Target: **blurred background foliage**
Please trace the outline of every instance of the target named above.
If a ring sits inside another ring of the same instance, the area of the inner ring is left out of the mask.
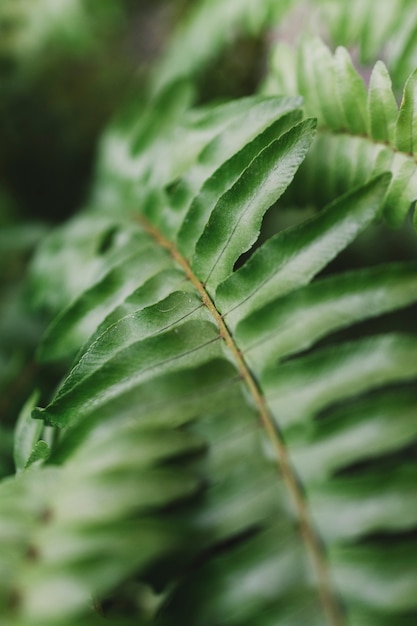
[[[0,0],[0,476],[12,472],[11,449],[12,431],[17,415],[40,374],[33,355],[47,320],[49,311],[31,309],[26,279],[28,262],[35,247],[56,223],[64,222],[86,203],[91,191],[101,137],[106,129],[98,169],[103,190],[108,170],[102,167],[106,141],[114,129],[123,126],[128,136],[136,128],[137,144],[147,144],[147,124],[153,118],[145,113],[160,94],[168,93],[167,122],[154,132],[162,135],[169,126],[168,108],[187,108],[191,102],[202,104],[253,94],[265,75],[269,53],[275,40],[294,42],[299,33],[311,31],[323,35],[331,45],[348,45],[366,77],[375,59],[381,56],[395,73],[397,94],[410,70],[417,65],[417,10],[412,0],[379,0],[339,2],[326,0]],[[80,277],[88,261],[103,244],[107,231],[104,216],[94,240],[80,237],[74,224],[77,248],[71,249],[71,235],[60,241],[59,233],[50,245],[62,245],[61,264],[76,264]],[[48,283],[50,309],[56,308],[69,292],[59,273],[54,283]],[[371,247],[381,253],[381,234],[379,230],[371,243],[367,239],[362,249],[353,253],[369,255]],[[42,386],[51,387],[58,381],[59,372],[42,372]],[[403,233],[390,236],[389,248],[399,247],[404,257]],[[190,83],[189,88],[172,93],[177,82]],[[96,184],[91,198],[100,205],[100,189]],[[189,122],[198,131],[200,122],[197,116]],[[135,127],[141,110],[142,128]],[[159,98],[160,106],[164,107],[165,98]],[[288,214],[284,219],[301,219]],[[163,120],[164,109],[156,120]]]

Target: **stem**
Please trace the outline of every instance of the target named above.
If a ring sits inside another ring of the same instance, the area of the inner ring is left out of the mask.
[[[168,251],[173,259],[182,269],[199,294],[203,303],[211,313],[217,324],[221,336],[234,358],[241,377],[244,381],[253,399],[258,411],[260,420],[274,447],[279,468],[293,503],[299,522],[300,531],[312,564],[317,576],[319,587],[318,591],[323,608],[330,626],[343,626],[344,621],[339,603],[333,591],[325,553],[321,542],[315,530],[309,514],[307,502],[301,485],[291,464],[288,452],[281,434],[275,423],[256,379],[246,363],[230,332],[221,315],[201,282],[193,272],[188,262],[180,253],[174,245],[168,240],[143,216],[138,216],[137,219],[146,232],[162,247]]]

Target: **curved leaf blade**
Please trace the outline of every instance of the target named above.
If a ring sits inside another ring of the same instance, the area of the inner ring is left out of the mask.
[[[268,146],[256,157],[237,182],[218,202],[211,215],[208,223],[197,244],[192,263],[193,269],[201,281],[207,285],[208,291],[212,290],[232,273],[234,264],[242,253],[249,249],[256,240],[259,233],[261,221],[264,214],[283,192],[292,179],[300,163],[303,159],[312,141],[315,125],[314,121],[308,120],[296,126]]]

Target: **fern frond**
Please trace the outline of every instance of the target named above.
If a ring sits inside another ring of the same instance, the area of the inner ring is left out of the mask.
[[[344,182],[328,181],[323,195],[347,191],[310,220],[258,242],[263,218],[292,182],[298,168],[308,172],[316,121],[301,120],[299,98],[252,98],[199,111],[189,110],[188,87],[176,85],[144,109],[138,124],[114,125],[105,137],[93,208],[52,236],[37,256],[33,272],[34,298],[59,312],[48,329],[39,352],[44,361],[76,359],[50,403],[32,413],[59,432],[46,460],[38,427],[31,427],[23,414],[16,448],[20,475],[0,485],[0,604],[6,618],[20,626],[55,626],[61,622],[99,622],[90,609],[130,576],[163,594],[148,621],[164,626],[210,624],[273,626],[381,624],[388,614],[397,625],[416,615],[415,566],[404,558],[416,551],[417,510],[412,497],[416,475],[408,451],[417,437],[414,415],[417,374],[417,335],[395,331],[379,335],[368,325],[359,337],[342,334],[362,323],[417,303],[417,266],[414,262],[363,269],[325,278],[315,277],[379,216],[384,205],[390,221],[401,220],[412,196],[398,186],[415,179],[415,157],[401,152],[415,149],[404,130],[414,126],[414,79],[410,79],[398,118],[386,72],[380,64],[373,74],[369,96],[343,50],[334,57],[317,43],[311,55],[306,43],[300,57],[295,90],[305,97],[306,114],[318,117],[320,138],[313,148],[332,137],[363,149],[362,161],[345,153]],[[332,78],[326,86],[307,74],[318,59]],[[57,275],[42,283],[45,267],[55,267]],[[93,228],[101,198],[106,212]],[[392,572],[382,565],[388,549],[393,566]],[[294,80],[290,63],[281,84]],[[53,299],[48,294],[52,285],[59,285]],[[74,281],[86,265],[81,285]]]
[[[417,197],[415,128],[416,118],[415,73],[411,74],[405,86],[403,99],[399,111],[396,106],[388,73],[381,61],[377,63],[372,73],[368,94],[362,80],[353,67],[346,49],[338,48],[334,56],[319,39],[304,39],[296,52],[281,44],[277,46],[272,62],[272,73],[266,84],[266,91],[270,93],[283,93],[303,95],[306,115],[318,117],[318,138],[306,162],[301,176],[319,187],[311,189],[307,185],[299,186],[302,193],[308,190],[316,193],[320,203],[326,203],[336,194],[341,193],[353,185],[363,183],[370,177],[387,170],[392,172],[393,178],[385,203],[385,212],[388,222],[395,227],[401,224],[411,204]]]
[[[155,623],[302,624],[357,624],[364,614],[375,625],[390,605],[394,621],[417,611],[412,589],[413,567],[402,567],[401,546],[412,552],[416,547],[411,531],[417,523],[417,511],[411,499],[415,474],[404,454],[387,481],[384,460],[413,444],[416,432],[412,417],[417,376],[416,336],[396,333],[351,340],[337,339],[336,331],[417,302],[416,263],[382,266],[309,282],[380,213],[391,177],[382,175],[339,199],[311,220],[268,239],[236,270],[236,261],[257,239],[263,214],[289,184],[313,137],[311,120],[300,123],[298,111],[286,101],[276,100],[276,119],[272,114],[273,101],[259,102],[260,119],[244,132],[238,132],[237,121],[212,139],[166,201],[144,205],[128,227],[133,251],[75,300],[49,329],[41,352],[50,359],[78,352],[73,368],[48,406],[33,413],[63,431],[45,466],[22,474],[21,485],[54,475],[50,506],[57,510],[50,524],[67,524],[53,532],[74,542],[71,585],[101,596],[130,573],[167,591],[166,601],[160,608]],[[93,570],[76,568],[81,548],[72,535],[75,527],[83,538],[93,520],[98,529]],[[371,538],[375,534],[398,533],[392,547],[396,583],[388,590],[379,566],[384,540]],[[33,594],[43,597],[35,582],[17,610],[24,624]],[[402,426],[395,438],[382,437],[378,426],[394,419]],[[38,613],[44,624],[78,608],[73,602],[52,614]],[[166,575],[155,579],[151,566],[161,557],[168,566]],[[129,542],[146,542],[147,550],[124,557]],[[24,556],[11,549],[14,571],[25,566]],[[41,582],[45,566],[54,573],[54,566],[40,557],[37,566]],[[169,503],[177,504],[168,520],[161,512]],[[116,488],[110,502],[103,492],[111,483]],[[400,518],[394,492],[404,497]],[[369,592],[354,581],[367,576]],[[87,597],[79,595],[79,609],[85,611]],[[125,540],[110,540],[118,527]],[[184,594],[193,595],[184,615]],[[166,472],[165,465],[171,456],[178,459]],[[226,147],[233,136],[234,156]],[[147,535],[149,519],[156,537]],[[348,470],[354,463],[358,468],[351,478]],[[16,495],[16,506],[22,506],[22,496]],[[133,515],[132,526],[121,521]],[[77,509],[71,504],[76,501],[86,503]],[[9,583],[2,593],[11,594]]]
[[[238,106],[225,105],[208,113],[203,140],[199,139],[200,154],[196,163],[178,185],[169,206],[169,198],[157,198],[150,193],[150,201],[143,204],[145,213],[165,234],[172,236],[181,225],[179,236],[182,246],[193,247],[200,235],[199,224],[203,225],[221,196],[227,191],[233,196],[243,184],[242,170],[247,169],[246,177],[254,176],[252,169],[261,164],[268,148],[272,159],[279,163],[285,157],[286,141],[293,141],[290,132],[294,134],[294,165],[300,162],[311,140],[311,134],[302,135],[297,145],[296,134],[302,132],[303,125],[296,131],[290,128],[302,115],[296,107],[301,102],[297,99],[247,98]],[[127,295],[144,284],[162,269],[166,269],[169,256],[162,249],[149,247],[149,240],[138,225],[132,227],[121,219],[110,227],[107,219],[103,218],[103,233],[99,226],[94,238],[89,235],[95,218],[94,214],[77,219],[65,227],[61,235],[55,232],[39,253],[34,265],[34,285],[40,284],[39,297],[52,290],[54,278],[45,283],[42,279],[44,266],[51,263],[51,255],[60,246],[62,251],[57,258],[58,263],[65,263],[65,271],[69,273],[64,287],[54,290],[55,299],[63,289],[69,290],[73,284],[78,285],[79,263],[90,259],[89,274],[85,272],[84,285],[93,283],[87,300],[85,293],[80,300],[72,289],[72,301],[55,320],[49,329],[40,352],[41,359],[54,360],[71,356],[77,351],[115,306],[122,303]],[[97,256],[100,243],[108,232],[115,234],[110,248]],[[135,190],[141,177],[136,168],[134,176],[118,182],[117,187],[122,190],[134,180]],[[143,173],[151,166],[153,157],[158,161],[161,148],[156,146],[157,154],[148,148]],[[295,171],[290,170],[281,177],[286,186]],[[269,199],[264,207],[258,207],[260,221],[262,214],[273,201]],[[283,190],[277,187],[271,191],[277,198]],[[70,262],[78,249],[81,253],[74,264]],[[208,181],[194,197],[207,176]],[[138,161],[143,163],[144,159],[139,152]],[[105,175],[105,168],[100,174],[100,181]],[[145,255],[146,263],[138,263]],[[312,121],[303,123],[312,128]],[[152,190],[152,180],[146,182]],[[61,298],[61,306],[67,303]],[[238,244],[238,254],[242,254]]]

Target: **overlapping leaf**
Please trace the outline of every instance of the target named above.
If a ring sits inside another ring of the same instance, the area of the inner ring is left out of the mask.
[[[343,48],[338,48],[334,56],[319,39],[304,39],[296,52],[283,44],[277,45],[272,63],[272,73],[266,85],[266,92],[273,93],[303,95],[306,114],[317,117],[319,129],[317,140],[300,174],[309,184],[295,185],[296,192],[309,193],[309,201],[315,198],[322,204],[356,184],[361,184],[378,173],[389,170],[394,175],[385,202],[385,214],[389,223],[394,226],[401,224],[410,206],[417,199],[416,151],[415,134],[416,116],[415,73],[411,74],[406,83],[403,97],[399,110],[391,89],[391,80],[383,63],[379,61],[371,74],[368,93],[362,79],[353,67],[347,51]]]

